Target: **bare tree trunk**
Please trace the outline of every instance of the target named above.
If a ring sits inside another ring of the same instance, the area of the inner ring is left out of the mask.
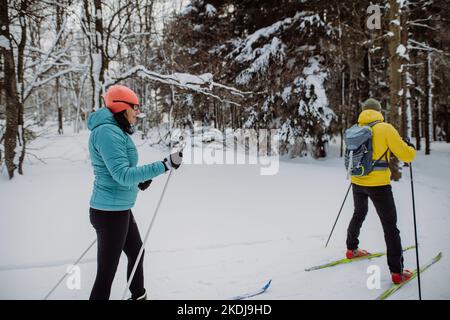
[[[340,144],[340,157],[343,157],[344,147],[344,135],[345,125],[343,119],[344,121],[344,115],[343,115],[345,107],[344,108],[345,102],[345,73],[343,70],[341,73],[341,104],[340,109],[339,116],[340,136],[341,139]]]
[[[101,103],[102,99],[101,94],[103,85],[105,80],[104,75],[107,65],[106,56],[104,52],[104,36],[102,14],[102,0],[94,0],[95,14],[95,44],[94,73],[94,108],[97,109],[101,107]]]
[[[26,152],[26,141],[24,123],[24,98],[25,100],[24,92],[25,88],[24,73],[24,66],[25,58],[24,54],[27,37],[27,17],[28,1],[26,0],[22,0],[21,6],[19,14],[19,18],[21,29],[21,40],[18,46],[17,69],[17,74],[18,84],[20,84],[20,91],[18,107],[18,132],[19,144],[21,147],[21,151],[19,159],[18,168],[18,173],[22,175],[23,173],[23,163],[25,158]]]
[[[401,106],[401,100],[399,96],[399,92],[401,89],[401,74],[399,71],[401,67],[401,60],[397,52],[398,47],[401,43],[401,35],[400,20],[401,20],[399,3],[395,0],[389,0],[389,5],[390,5],[388,13],[389,31],[391,35],[388,41],[389,61],[389,83],[390,93],[389,97],[390,103],[390,107],[389,120],[392,125],[398,129],[401,124],[399,117],[399,109]],[[401,173],[399,169],[398,160],[395,158],[391,160],[391,165],[392,179],[397,182],[401,177]],[[402,132],[401,127],[399,132]]]
[[[421,92],[418,90],[412,90],[412,97],[411,101],[412,113],[412,125],[414,136],[416,139],[416,150],[421,150],[421,125],[420,121],[421,117],[420,109],[421,105]],[[415,87],[419,86],[421,82],[419,80],[418,76],[417,67],[412,69],[412,74],[414,85]],[[418,57],[416,52],[412,51],[412,63],[417,63]]]
[[[61,105],[60,90],[60,82],[58,77],[56,80],[56,89],[55,87],[56,93],[56,98],[58,117],[58,134],[62,135],[63,133],[63,110]]]
[[[61,104],[61,95],[60,80],[58,77],[56,80],[56,99],[57,103],[58,119],[58,132],[60,135],[63,134],[63,110]],[[62,21],[62,13],[63,15],[62,8],[58,5],[56,5],[56,32],[59,33],[61,29]]]
[[[213,100],[213,104],[214,120],[214,128],[217,129],[218,129],[218,111],[216,106],[216,102],[214,101]]]
[[[447,143],[450,143],[449,120],[450,122],[449,113],[449,108],[450,106],[448,102],[450,101],[450,97],[448,87],[446,87],[443,94],[442,99],[442,103],[444,110],[443,109],[444,115],[444,128],[446,140]],[[442,82],[443,84],[447,84],[448,78],[446,77],[446,73],[443,69],[442,72]]]
[[[98,109],[101,105],[101,93],[103,89],[104,80],[104,73],[107,68],[106,56],[104,52],[104,38],[102,14],[102,4],[101,0],[94,0],[94,32],[91,31],[92,16],[90,10],[91,1],[84,0],[83,5],[86,19],[83,21],[86,28],[85,32],[89,41],[90,63],[90,74],[92,91],[91,110],[94,111]],[[96,36],[92,36],[93,33]]]
[[[233,105],[231,105],[231,128],[234,130],[236,127],[236,117],[235,106]]]
[[[14,172],[17,167],[15,163],[19,117],[19,112],[18,107],[20,103],[18,94],[16,78],[16,71],[12,47],[11,35],[9,28],[10,23],[8,15],[8,0],[1,0],[0,17],[0,35],[9,40],[9,47],[2,46],[1,51],[3,56],[4,66],[4,88],[6,104],[5,115],[6,113],[6,126],[4,138],[5,162],[10,180],[14,177]]]
[[[405,50],[403,54],[400,58],[402,63],[401,70],[402,70],[401,75],[402,98],[401,102],[402,114],[401,133],[402,137],[410,139],[411,135],[411,117],[410,94],[408,81],[409,75],[408,66],[405,65],[409,63],[405,57],[408,53],[407,46],[408,48],[408,23],[407,25],[408,15],[407,10],[402,10],[401,17],[401,44]]]
[[[427,78],[426,83],[426,106],[424,109],[424,115],[425,149],[425,154],[428,155],[430,154],[430,142],[432,134],[433,127],[432,120],[433,111],[432,100],[432,76],[431,57],[431,53],[427,52],[426,74]]]
[[[93,41],[91,37],[91,21],[90,4],[89,0],[83,0],[83,5],[84,15],[81,20],[82,27],[84,25],[83,31],[87,38],[88,42],[89,58],[90,62],[89,67],[89,71],[91,83],[92,93],[95,91],[94,65],[93,46]],[[94,94],[92,94],[91,107],[91,111],[95,111],[94,102]]]
[[[414,103],[413,106],[413,115],[414,131],[414,135],[416,139],[416,150],[421,150],[421,143],[420,124],[420,101],[421,97],[417,95]]]
[[[352,76],[352,72],[350,68],[349,69],[349,76],[348,93],[348,104],[351,109],[352,107],[352,83],[353,81]],[[354,115],[353,113],[353,117],[351,121],[353,123],[357,122],[356,121],[358,116],[356,111]]]
[[[450,118],[450,114],[449,116],[450,110],[449,112],[450,106],[446,104],[445,107],[445,126],[446,142],[449,143],[450,143],[450,124],[449,126]]]

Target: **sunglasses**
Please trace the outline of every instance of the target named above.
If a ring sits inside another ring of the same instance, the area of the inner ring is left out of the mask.
[[[134,111],[140,111],[139,106],[140,105],[137,105],[130,103],[126,101],[118,100],[113,100],[113,102],[120,102],[128,104]]]

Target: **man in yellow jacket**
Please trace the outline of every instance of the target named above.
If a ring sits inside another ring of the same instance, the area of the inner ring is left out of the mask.
[[[370,198],[374,205],[381,221],[387,248],[387,259],[393,282],[398,283],[402,282],[410,278],[411,273],[403,268],[403,259],[400,232],[397,227],[397,216],[395,204],[390,183],[391,173],[388,166],[383,170],[375,170],[364,176],[351,178],[354,202],[354,213],[349,225],[347,232],[347,251],[346,255],[349,259],[361,256],[368,255],[367,251],[358,249],[360,229],[368,211],[368,199]],[[416,152],[413,145],[404,141],[400,136],[397,130],[390,124],[384,122],[384,118],[381,112],[381,105],[376,99],[369,99],[363,103],[361,112],[358,119],[358,125],[362,126],[377,121],[381,121],[372,127],[372,132],[373,160],[389,161],[391,153],[404,162],[411,162],[415,157]]]

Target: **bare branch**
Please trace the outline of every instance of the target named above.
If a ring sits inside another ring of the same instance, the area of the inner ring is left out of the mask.
[[[426,28],[433,30],[438,30],[435,28],[431,27],[431,26],[419,23],[408,22],[407,24],[413,26],[421,27]]]
[[[408,49],[423,51],[431,51],[436,52],[443,55],[450,56],[450,54],[438,49],[431,47],[425,43],[419,42],[412,39],[409,39],[408,42]],[[417,46],[412,46],[415,45]]]
[[[64,32],[67,21],[67,17],[64,17],[61,30],[58,33],[52,44],[44,57],[42,61],[42,63],[38,69],[34,74],[32,79],[28,85],[25,89],[22,97],[22,101],[24,101],[28,98],[32,91],[35,86],[36,88],[36,81],[43,71],[43,66],[45,62],[49,59],[51,53],[52,53],[58,42],[61,37],[62,33]]]

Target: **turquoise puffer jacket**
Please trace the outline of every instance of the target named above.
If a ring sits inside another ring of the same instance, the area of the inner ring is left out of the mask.
[[[137,150],[130,136],[119,127],[110,110],[106,108],[101,108],[89,116],[88,121],[88,128],[91,132],[89,140],[89,151],[95,177],[92,195],[90,201],[90,206],[96,209],[110,211],[118,211],[130,209],[134,206],[138,191],[137,185],[141,182],[151,179],[165,172],[165,165],[161,162],[157,162],[150,164],[137,167],[138,159],[138,155]]]

